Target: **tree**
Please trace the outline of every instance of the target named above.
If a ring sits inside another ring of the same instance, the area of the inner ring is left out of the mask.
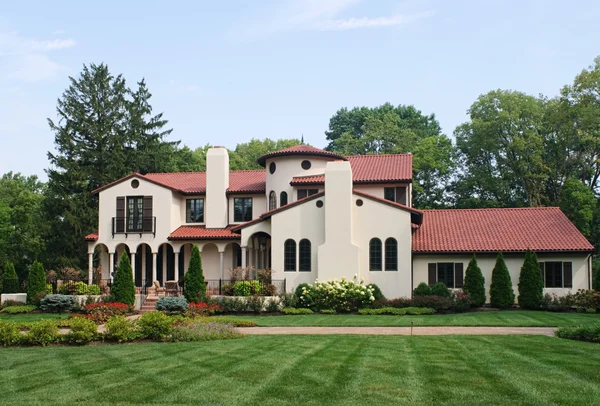
[[[3,276],[3,293],[18,293],[20,289],[19,290],[19,286],[18,277],[14,266],[11,262],[7,262],[4,266]]]
[[[593,282],[592,288],[597,291],[600,292],[600,260],[595,260],[593,263],[593,271],[592,284]]]
[[[536,254],[528,249],[526,252],[524,262],[520,274],[518,286],[519,291],[518,302],[520,307],[524,309],[539,309],[540,307],[543,296],[543,281],[540,267]]]
[[[198,302],[202,300],[206,297],[206,287],[203,274],[200,252],[197,246],[193,244],[192,248],[188,271],[185,275],[184,294],[185,297],[188,302]]]
[[[484,305],[486,301],[485,283],[485,279],[480,268],[479,268],[475,253],[469,263],[465,273],[463,291],[470,295],[472,307],[479,307]]]
[[[261,156],[271,152],[302,144],[300,139],[284,139],[272,140],[268,138],[261,140],[252,138],[249,142],[237,144],[235,149],[229,151],[230,159],[230,170],[236,170],[263,169],[257,162],[257,159]]]
[[[581,181],[576,179],[570,178],[565,181],[562,188],[559,205],[561,209],[579,230],[583,234],[589,238],[592,230],[592,223],[597,203],[593,191]]]
[[[34,261],[30,268],[27,281],[27,302],[30,304],[38,305],[41,298],[41,294],[44,294],[46,291],[46,274],[43,266],[39,261]]]
[[[117,270],[115,274],[113,284],[111,288],[111,294],[117,302],[124,303],[133,306],[135,302],[135,289],[131,264],[128,255],[124,251],[119,261]]]
[[[492,307],[504,309],[505,308],[513,307],[515,301],[515,297],[511,279],[508,269],[505,263],[504,258],[501,252],[499,251],[495,265],[492,272],[492,279],[490,289],[490,302]]]

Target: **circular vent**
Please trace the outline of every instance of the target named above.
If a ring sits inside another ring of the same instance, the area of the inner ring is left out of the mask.
[[[303,160],[305,161],[302,161],[301,166],[304,170],[307,170],[311,168],[311,162],[307,160]]]

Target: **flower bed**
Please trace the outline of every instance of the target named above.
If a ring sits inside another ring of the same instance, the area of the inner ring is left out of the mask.
[[[112,316],[119,315],[124,315],[132,312],[132,307],[126,304],[117,302],[107,303],[101,302],[93,303],[83,306],[82,310],[85,314],[86,318],[93,321],[98,324],[102,324],[108,321]]]

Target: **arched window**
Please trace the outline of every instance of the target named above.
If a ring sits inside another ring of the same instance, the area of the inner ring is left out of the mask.
[[[369,247],[369,263],[371,271],[382,271],[382,244],[381,240],[377,238],[373,238],[370,242]]]
[[[292,239],[287,239],[284,244],[284,271],[295,272],[296,270],[296,242]]]
[[[392,238],[388,238],[385,242],[385,271],[398,271],[398,245],[396,239]]]
[[[288,204],[288,197],[287,192],[283,191],[280,195],[280,206],[283,206]]]
[[[269,210],[273,210],[277,208],[276,193],[273,191],[271,191],[269,195]]]
[[[299,271],[304,272],[311,272],[311,242],[307,239],[302,239],[299,243]]]

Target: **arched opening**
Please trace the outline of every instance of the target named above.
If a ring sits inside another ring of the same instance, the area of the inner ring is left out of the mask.
[[[213,243],[207,243],[202,247],[201,256],[201,260],[202,268],[205,280],[219,280],[221,277],[220,260],[220,256],[217,245]]]
[[[280,194],[280,206],[283,206],[288,204],[288,196],[287,192],[283,191]]]
[[[248,258],[247,265],[253,267],[256,272],[257,271],[263,269],[271,269],[271,236],[265,232],[257,232],[250,237],[250,243],[248,246]]]
[[[311,251],[311,242],[307,239],[302,239],[299,243],[299,272],[311,272],[311,263],[312,265],[311,256],[312,258]]]
[[[178,262],[178,279],[180,286],[182,286],[185,275],[189,267],[189,263],[191,256],[191,251],[193,244],[189,243],[185,243],[187,244],[182,245],[179,251]]]
[[[385,242],[385,271],[398,271],[398,245],[396,239],[392,238],[388,238]]]
[[[138,287],[148,287],[152,285],[152,276],[153,262],[152,248],[147,244],[143,243],[137,246],[136,253],[135,252],[136,257],[134,274],[135,286]]]
[[[273,191],[272,190],[269,194],[269,211],[277,208],[277,200],[276,193]]]
[[[297,249],[295,240],[291,239],[287,239],[284,244],[284,272],[296,272],[296,255]]]
[[[132,262],[132,259],[130,250],[128,245],[123,243],[120,244],[115,247],[115,252],[113,260],[113,271],[111,276],[110,274],[110,279],[114,279],[114,275],[119,265],[119,263],[123,255],[123,253],[127,253],[130,263]]]
[[[174,269],[174,251],[172,246],[168,243],[164,243],[159,246],[157,257],[157,279],[162,287],[166,281],[171,281],[175,280]]]
[[[370,239],[369,248],[369,267],[370,271],[382,271],[382,244],[381,240],[377,238]]]

